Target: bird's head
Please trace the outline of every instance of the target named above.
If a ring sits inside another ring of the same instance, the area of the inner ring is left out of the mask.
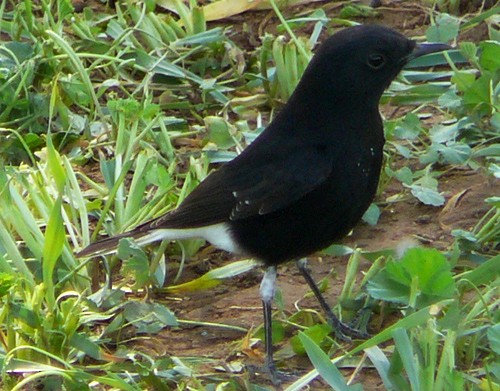
[[[396,31],[386,27],[377,25],[361,25],[344,29],[328,38],[320,48],[314,57],[303,79],[304,83],[314,84],[314,79],[324,78],[316,81],[332,94],[332,89],[337,96],[337,99],[343,100],[372,98],[378,105],[378,100],[383,92],[406,64],[410,60],[425,54],[449,49],[449,45],[439,44],[419,44]]]

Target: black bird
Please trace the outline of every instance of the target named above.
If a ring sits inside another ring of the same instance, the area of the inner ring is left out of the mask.
[[[295,91],[285,106],[263,133],[236,158],[209,175],[176,209],[128,232],[96,242],[81,251],[77,256],[84,257],[108,254],[115,250],[121,238],[132,237],[141,245],[160,240],[203,238],[223,250],[256,258],[267,267],[260,289],[264,311],[266,365],[274,380],[276,376],[272,352],[271,323],[271,307],[275,291],[276,266],[286,261],[299,260],[345,236],[360,219],[374,198],[381,170],[384,142],[383,125],[378,108],[380,96],[409,60],[424,54],[448,49],[447,44],[417,44],[399,33],[386,27],[372,25],[346,28],[327,39],[321,46],[309,65]],[[359,337],[364,335],[340,322],[330,310],[307,270],[305,261],[299,261],[299,268],[327,313],[329,320],[340,335]]]

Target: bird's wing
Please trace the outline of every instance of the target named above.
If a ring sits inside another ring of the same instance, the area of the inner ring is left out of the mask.
[[[230,220],[237,220],[256,215],[268,214],[284,208],[296,201],[325,181],[332,169],[331,156],[306,147],[299,149],[293,149],[284,154],[282,149],[279,154],[269,154],[257,156],[253,154],[229,163],[207,177],[179,206],[176,210],[149,223],[146,229],[163,228],[187,228],[214,224]]]
[[[149,230],[159,228],[192,228],[206,226],[223,222],[228,220],[234,203],[234,198],[232,194],[226,187],[224,183],[223,172],[224,165],[221,169],[213,172],[194,189],[182,202],[176,209],[172,211],[138,227],[138,229],[145,230]]]
[[[285,208],[319,186],[329,175],[332,169],[331,157],[315,150],[305,148],[295,151],[278,160],[266,165],[260,170],[251,167],[245,173],[232,179],[231,188],[235,200],[235,204],[231,212],[230,219],[235,220],[246,218],[255,215],[264,215]]]

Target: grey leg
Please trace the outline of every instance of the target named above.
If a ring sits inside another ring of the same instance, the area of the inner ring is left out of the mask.
[[[265,367],[269,372],[271,379],[274,384],[279,384],[278,374],[274,363],[273,354],[272,331],[272,304],[275,296],[276,284],[276,266],[271,266],[266,269],[260,287],[260,293],[263,305],[263,306],[265,337],[265,348],[266,358]]]
[[[329,323],[338,337],[344,340],[350,341],[350,337],[364,339],[371,337],[367,333],[357,330],[342,322],[338,318],[332,311],[330,307],[326,302],[310,273],[307,263],[307,259],[303,259],[297,261],[297,266],[310,288],[314,294],[327,317]]]

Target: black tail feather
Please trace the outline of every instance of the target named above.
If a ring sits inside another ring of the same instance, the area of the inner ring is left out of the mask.
[[[105,238],[92,243],[76,254],[76,257],[80,258],[87,257],[91,257],[110,254],[116,252],[119,242],[122,238],[126,238],[128,237],[137,239],[147,234],[147,232],[137,232],[132,231],[124,233],[114,236]]]

